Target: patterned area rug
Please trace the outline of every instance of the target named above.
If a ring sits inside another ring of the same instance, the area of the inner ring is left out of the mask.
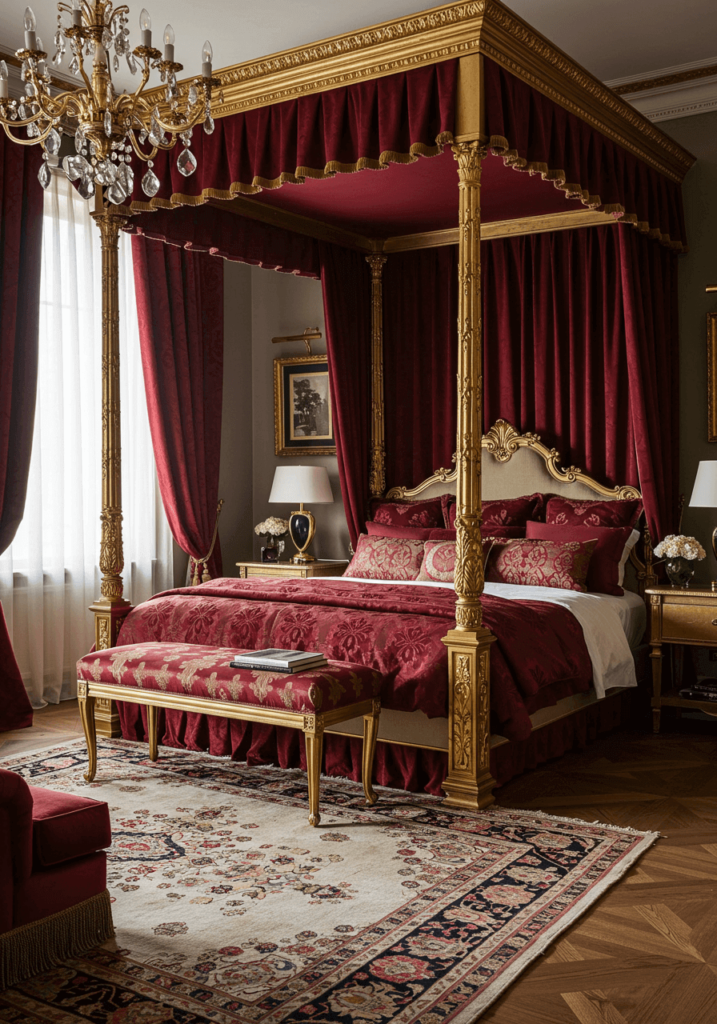
[[[108,882],[117,934],[115,942],[0,994],[0,1021],[21,1024],[342,1024],[467,1024],[476,1020],[513,980],[627,870],[657,837],[614,827],[497,808],[476,815],[445,810],[439,800],[382,789],[376,807],[366,808],[360,786],[338,779],[322,778],[322,825],[315,829],[308,826],[306,777],[298,771],[254,768],[201,754],[162,748],[156,765],[149,761],[145,744],[100,740],[98,777],[90,787],[81,780],[87,757],[82,741],[2,762],[34,784],[98,797],[109,802],[113,823]]]

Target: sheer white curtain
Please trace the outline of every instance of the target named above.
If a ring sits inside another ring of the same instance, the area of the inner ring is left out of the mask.
[[[75,696],[75,663],[93,644],[93,618],[87,607],[100,595],[99,555],[101,494],[101,289],[99,232],[89,216],[88,206],[63,177],[55,176],[45,195],[43,236],[38,394],[31,465],[24,519],[12,544],[0,557],[0,595],[18,661],[34,708]],[[120,289],[122,430],[125,596],[135,604],[171,585],[172,545],[158,490],[142,377],[130,238],[120,238]]]

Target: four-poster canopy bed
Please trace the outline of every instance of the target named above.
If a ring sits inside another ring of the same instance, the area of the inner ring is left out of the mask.
[[[327,324],[342,489],[353,542],[361,530],[367,499],[385,497],[387,484],[404,485],[403,499],[427,490],[419,478],[386,480],[392,437],[386,428],[384,353],[384,286],[387,260],[422,249],[457,246],[457,364],[455,470],[438,481],[456,495],[455,625],[443,637],[448,659],[447,772],[443,785],[451,805],[477,808],[491,803],[494,782],[489,769],[489,662],[494,638],[483,619],[484,560],[481,533],[482,448],[507,467],[517,449],[538,452],[554,492],[567,487],[616,499],[643,496],[651,530],[669,522],[672,480],[660,464],[660,437],[651,442],[644,427],[654,413],[655,395],[634,404],[644,420],[632,424],[631,484],[617,477],[609,487],[578,471],[558,469],[556,456],[533,436],[520,437],[501,427],[484,435],[482,241],[590,229],[616,233],[622,284],[633,289],[625,301],[631,387],[655,387],[638,335],[651,315],[634,297],[648,294],[634,283],[635,242],[616,226],[617,218],[668,251],[685,248],[678,187],[694,158],[496,0],[456,3],[219,72],[224,99],[213,105],[217,133],[198,142],[199,170],[191,179],[181,178],[158,154],[159,191],[149,202],[136,190],[132,202],[111,212],[133,232],[180,246],[323,279]],[[128,612],[119,593],[113,607],[95,606],[96,646],[114,646]],[[102,518],[112,518],[113,531],[104,533],[102,567],[111,563],[113,579],[122,572],[121,509],[104,497]],[[103,422],[115,423],[119,403],[116,348],[103,359],[105,390]],[[340,264],[355,274],[342,325],[335,311]],[[119,480],[119,453],[105,428],[102,447],[110,478]],[[116,715],[109,703],[97,708],[99,731],[116,728]],[[355,269],[365,257],[370,273],[370,291]],[[352,433],[357,424],[370,427],[370,441]],[[650,566],[641,565],[642,582],[652,582]],[[363,337],[370,330],[370,366]]]

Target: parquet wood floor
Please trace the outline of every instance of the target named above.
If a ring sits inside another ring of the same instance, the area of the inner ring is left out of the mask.
[[[498,802],[504,806],[541,809],[559,815],[658,831],[663,835],[634,868],[536,962],[481,1019],[481,1024],[717,1024],[717,726],[664,717],[665,733],[653,737],[646,729],[613,733],[580,752],[573,753],[515,780],[498,791]],[[34,728],[0,735],[0,757],[76,738],[82,732],[76,702],[68,702],[36,712]]]
[[[642,731],[612,733],[581,752],[570,754],[518,779],[498,790],[498,802],[504,806],[541,809],[560,815],[660,832],[664,836],[643,856],[639,863],[560,939],[481,1017],[481,1024],[701,1024],[717,1024],[717,720],[714,725],[665,719],[663,735],[655,736]]]

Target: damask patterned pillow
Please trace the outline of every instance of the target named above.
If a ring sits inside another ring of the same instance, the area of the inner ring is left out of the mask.
[[[486,530],[482,528],[482,536],[483,540],[492,539],[509,539],[525,537],[526,533],[525,527],[493,527]],[[456,529],[435,528],[430,530],[428,540],[456,540]]]
[[[440,497],[421,501],[395,502],[379,502],[374,504],[372,508],[372,521],[378,524],[397,526],[405,526],[427,528],[444,526],[443,517]]]
[[[597,542],[593,540],[582,542],[560,542],[548,540],[520,539],[504,541],[497,540],[493,542],[486,564],[486,581],[517,585],[546,587],[586,592],[586,583],[590,559]]]
[[[483,534],[495,535],[495,529],[523,527],[523,536],[527,520],[544,520],[545,496],[537,492],[533,494],[510,499],[492,499],[482,502],[483,516]],[[454,528],[456,515],[455,495],[442,495],[444,523],[447,528]]]
[[[614,500],[578,500],[559,497],[551,497],[547,504],[545,520],[548,524],[568,526],[617,527],[634,527],[643,509],[642,501],[638,499]]]
[[[454,580],[456,556],[456,541],[445,541],[435,540],[424,543],[424,557],[417,580],[453,584]]]
[[[396,538],[387,538],[361,535],[358,540],[356,551],[345,573],[349,577],[386,580],[414,580],[418,577],[424,553],[424,542],[420,540]]]
[[[622,596],[624,591],[621,585],[624,574],[624,565],[639,534],[628,527],[611,528],[607,527],[566,526],[550,524],[529,522],[527,526],[527,538],[564,541],[575,541],[596,540],[597,544],[591,558],[586,583],[588,590],[592,592]]]

